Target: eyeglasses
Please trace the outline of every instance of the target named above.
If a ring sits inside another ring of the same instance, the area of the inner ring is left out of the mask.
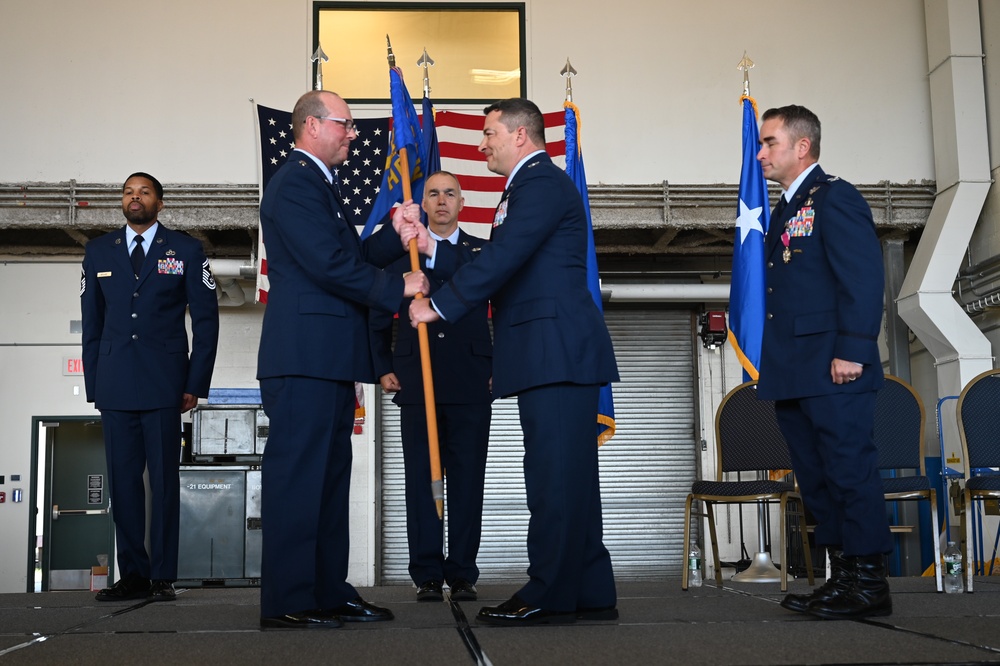
[[[342,125],[347,133],[356,132],[356,126],[353,120],[341,118],[325,116],[313,116],[320,120],[327,120],[336,122]]]

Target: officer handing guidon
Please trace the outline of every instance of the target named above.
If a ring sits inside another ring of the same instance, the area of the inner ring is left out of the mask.
[[[118,582],[95,595],[99,602],[151,598],[155,601],[170,601],[176,597],[172,584],[177,575],[179,514],[179,467],[182,414],[195,406],[199,397],[207,397],[217,351],[219,323],[215,281],[200,242],[186,234],[165,228],[156,218],[163,207],[163,187],[155,177],[141,172],[130,175],[123,186],[122,209],[127,222],[123,228],[91,240],[86,246],[80,290],[83,324],[83,359],[87,399],[101,411],[118,554]],[[145,550],[145,491],[142,474],[148,467],[153,509],[149,529],[150,551]],[[189,310],[193,336],[189,351],[184,311]]]

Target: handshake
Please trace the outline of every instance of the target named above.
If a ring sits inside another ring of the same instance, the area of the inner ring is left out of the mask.
[[[392,224],[401,241],[404,250],[409,250],[411,242],[415,240],[417,253],[432,257],[436,247],[436,241],[430,237],[428,230],[421,222],[421,208],[411,200],[407,200],[395,209],[392,216]],[[404,297],[412,297],[427,294],[429,290],[429,282],[422,271],[416,270],[404,275]]]
[[[418,253],[433,257],[436,247],[436,242],[421,221],[421,207],[408,199],[393,212],[392,223],[403,244],[404,249],[409,249],[410,242],[415,240]],[[420,324],[438,320],[440,315],[430,306],[430,301],[421,297],[429,292],[429,282],[423,272],[415,271],[405,274],[404,297],[420,296],[413,301],[410,306],[411,325],[415,328]]]

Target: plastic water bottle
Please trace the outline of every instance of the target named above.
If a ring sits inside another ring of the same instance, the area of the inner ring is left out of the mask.
[[[698,587],[702,586],[702,555],[700,549],[696,544],[692,544],[691,548],[688,554],[688,567],[689,571],[688,582],[689,587]]]
[[[943,585],[945,593],[959,593],[963,592],[962,578],[962,553],[956,546],[955,542],[949,541],[948,546],[943,555]]]

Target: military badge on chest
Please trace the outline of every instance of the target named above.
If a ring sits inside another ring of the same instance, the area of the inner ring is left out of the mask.
[[[492,227],[495,228],[502,225],[507,215],[508,200],[503,200],[499,205],[496,211],[495,216]]]
[[[184,262],[175,258],[171,258],[159,259],[157,263],[158,274],[180,275],[184,275]]]
[[[804,202],[804,206],[798,210],[795,216],[786,221],[784,230],[781,236],[781,240],[784,246],[782,257],[785,264],[790,263],[792,254],[791,243],[791,238],[799,238],[808,237],[812,235],[815,220],[815,211],[812,207],[814,202],[809,198]]]

